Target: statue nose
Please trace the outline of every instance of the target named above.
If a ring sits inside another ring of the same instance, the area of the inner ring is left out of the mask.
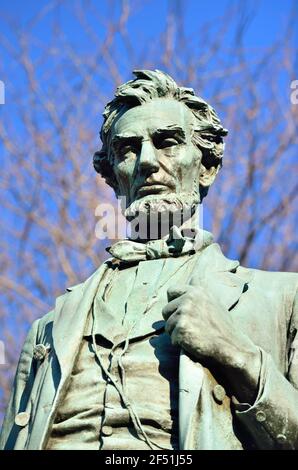
[[[142,146],[139,158],[139,167],[141,172],[149,173],[153,173],[158,171],[159,169],[159,164],[157,156],[154,148],[151,142],[149,141],[143,141]]]

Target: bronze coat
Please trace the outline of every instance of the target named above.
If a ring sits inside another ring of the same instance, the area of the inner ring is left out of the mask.
[[[298,284],[298,275],[290,273],[277,273],[241,268],[238,262],[226,259],[217,244],[210,244],[198,257],[193,275],[210,280],[207,287],[221,297],[221,302],[231,313],[239,330],[247,334],[260,349],[262,356],[262,363],[259,392],[256,402],[250,407],[233,406],[228,393],[221,402],[214,399],[214,391],[217,381],[210,372],[181,351],[179,374],[179,429],[181,449],[239,449],[253,446],[260,449],[298,449],[298,358],[294,355],[295,338],[298,328],[298,304],[295,300]],[[21,353],[12,393],[1,433],[0,449],[44,449],[57,409],[65,392],[84,330],[87,316],[91,308],[99,283],[107,267],[105,262],[94,274],[83,283],[68,289],[67,293],[57,299],[55,309],[33,323]],[[42,361],[34,359],[34,349],[37,344],[45,345],[47,353]]]

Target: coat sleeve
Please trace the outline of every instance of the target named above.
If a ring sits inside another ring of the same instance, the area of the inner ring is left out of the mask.
[[[3,424],[0,437],[0,449],[13,449],[16,438],[21,428],[15,424],[15,418],[18,413],[25,412],[36,372],[33,357],[33,352],[36,341],[39,320],[36,320],[32,325],[24,344],[20,357],[14,381],[12,393],[9,402]]]
[[[259,449],[287,449],[298,450],[298,296],[296,292],[288,333],[288,372],[285,376],[279,371],[270,355],[261,349],[262,361],[259,392],[256,401],[252,406],[240,404],[235,405],[235,412],[236,416],[243,424],[253,438],[256,444]]]

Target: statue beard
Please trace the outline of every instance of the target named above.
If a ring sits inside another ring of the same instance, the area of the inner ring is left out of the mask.
[[[146,238],[161,238],[165,236],[173,225],[180,226],[189,219],[190,219],[195,212],[200,202],[200,195],[199,190],[196,186],[192,192],[187,192],[152,195],[145,196],[138,200],[133,201],[123,212],[126,219],[138,229],[138,233],[148,234],[140,237],[141,239]],[[148,236],[149,227],[151,234],[153,225],[155,225],[155,236]],[[130,238],[138,238],[138,236],[130,236]]]

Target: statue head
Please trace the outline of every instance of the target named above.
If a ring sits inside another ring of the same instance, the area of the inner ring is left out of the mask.
[[[206,195],[218,172],[221,167],[224,148],[223,137],[227,135],[227,130],[222,127],[220,120],[213,108],[201,98],[195,95],[191,88],[179,87],[169,75],[160,71],[136,70],[134,74],[136,78],[118,87],[113,100],[107,104],[103,113],[104,119],[100,134],[102,142],[102,149],[94,154],[94,166],[96,171],[102,175],[118,196],[126,196],[126,216],[131,219],[140,211],[167,211],[170,205],[172,211],[187,207],[196,208]]]

